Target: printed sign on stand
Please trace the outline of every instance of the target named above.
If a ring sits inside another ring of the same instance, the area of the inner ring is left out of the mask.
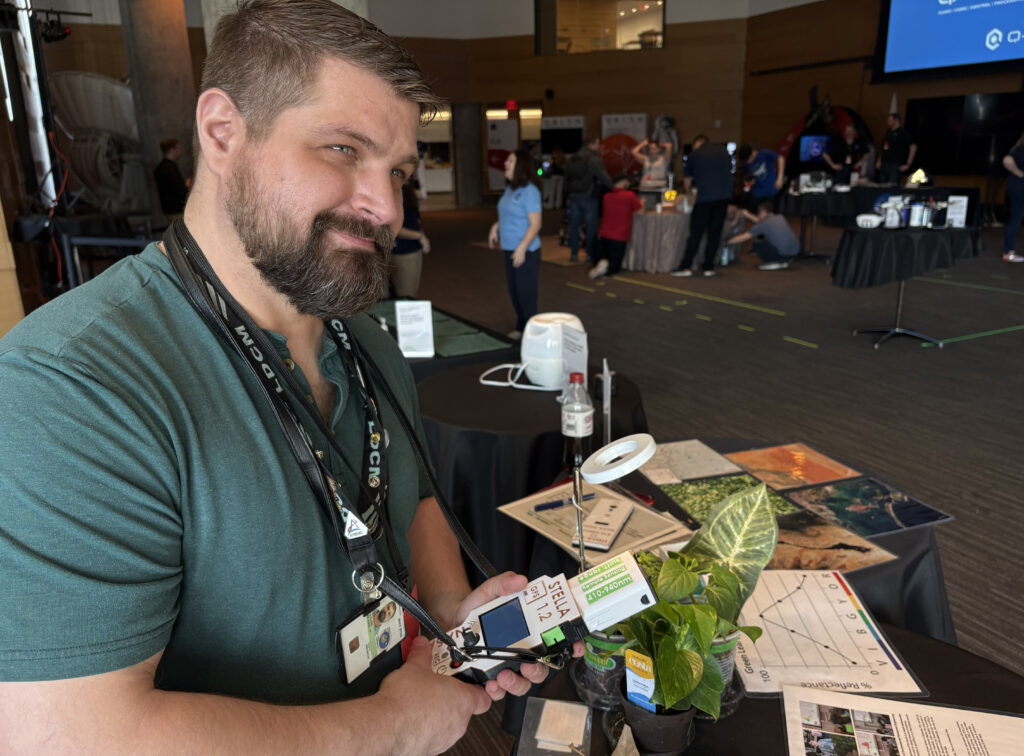
[[[435,352],[434,346],[431,302],[427,300],[421,301],[395,301],[395,307],[398,341],[401,352],[408,358],[426,358],[433,357]]]

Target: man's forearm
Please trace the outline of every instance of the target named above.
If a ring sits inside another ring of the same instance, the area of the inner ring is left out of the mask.
[[[395,725],[395,713],[375,697],[311,706],[281,706],[209,694],[173,692],[157,690],[125,690],[113,676],[127,671],[105,675],[41,683],[8,683],[0,694],[0,752],[13,754],[58,753],[94,754],[267,753],[382,754],[415,752],[401,741],[412,728]]]
[[[408,535],[411,549],[411,572],[413,580],[417,587],[420,602],[446,630],[455,624],[455,611],[470,590],[458,542],[435,499],[432,497],[421,501]]]

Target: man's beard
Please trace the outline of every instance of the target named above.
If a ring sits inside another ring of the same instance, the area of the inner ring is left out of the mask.
[[[266,282],[283,295],[301,313],[322,319],[345,318],[364,311],[380,299],[387,282],[387,266],[395,237],[388,227],[373,224],[364,219],[331,211],[322,211],[316,215],[306,236],[286,218],[285,213],[257,186],[250,169],[245,168],[234,175],[230,182],[226,209],[247,255]],[[333,230],[374,241],[374,249],[330,245],[327,233]]]

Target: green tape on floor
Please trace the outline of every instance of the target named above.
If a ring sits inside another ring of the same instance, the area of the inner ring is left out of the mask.
[[[713,317],[701,314],[698,314],[694,316],[696,317],[696,318],[704,321],[711,322]]]
[[[788,336],[784,336],[782,340],[792,343],[806,347],[814,349],[818,349],[819,348],[817,344]]]
[[[687,300],[683,299],[685,300],[676,300],[674,304],[678,306],[683,306],[687,305]]]
[[[912,280],[953,286],[958,287],[975,289],[1015,295],[1024,295],[1024,290],[1018,290],[975,284],[919,276],[912,279]]]
[[[659,309],[669,312],[673,312],[672,308],[666,305],[661,305],[660,304]]]
[[[589,292],[590,293],[594,293],[597,289],[572,282],[567,282],[566,285],[574,288]]]
[[[754,332],[755,330],[754,328],[749,326],[743,325],[737,325],[737,329],[749,332]]]
[[[969,340],[1018,331],[1024,330],[1024,324],[1010,327],[956,337],[942,340],[943,345],[956,342]],[[920,345],[923,347],[930,347],[935,345],[930,343],[924,342]]]
[[[618,296],[615,292],[606,291],[605,293],[607,297],[613,298],[617,298]]]
[[[634,298],[633,301],[636,304],[642,305],[646,303],[645,302],[644,300],[638,298]]]
[[[778,316],[785,317],[786,313],[782,311],[738,301],[692,291],[619,276],[616,280],[627,283],[690,296],[704,300]]]

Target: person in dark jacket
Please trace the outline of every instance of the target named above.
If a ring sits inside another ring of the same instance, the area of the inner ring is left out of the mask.
[[[183,212],[188,193],[190,180],[184,179],[176,160],[182,155],[182,149],[179,140],[172,138],[161,139],[160,146],[163,158],[157,165],[154,171],[154,177],[157,187],[162,211],[169,216],[180,216]]]
[[[572,261],[577,261],[580,242],[580,223],[585,222],[585,253],[587,261],[594,261],[594,248],[598,227],[600,190],[612,188],[613,183],[597,151],[600,141],[597,137],[588,142],[567,161],[565,170],[566,176],[566,193],[569,199],[569,214],[570,226],[569,241]]]

